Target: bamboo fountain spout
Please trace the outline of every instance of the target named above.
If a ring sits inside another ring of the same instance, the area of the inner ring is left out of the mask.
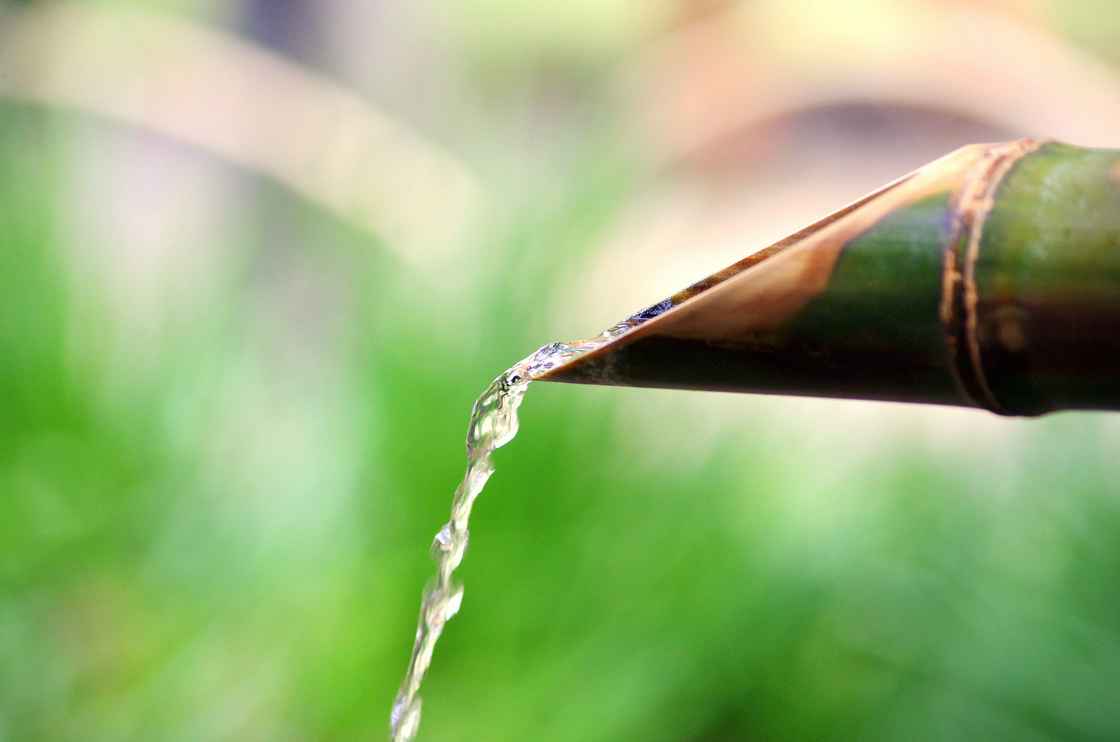
[[[602,339],[581,345],[582,351],[533,376],[547,381],[871,399],[970,406],[1008,415],[1036,415],[1064,409],[1120,410],[1120,150],[1096,150],[1026,139],[1003,144],[967,146],[914,172],[625,321]]]

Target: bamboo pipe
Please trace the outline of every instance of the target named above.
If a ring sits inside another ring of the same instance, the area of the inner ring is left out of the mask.
[[[583,343],[580,353],[533,376],[546,381],[885,400],[979,407],[1004,415],[1035,415],[1067,409],[1120,410],[1120,150],[1097,150],[1025,139],[1008,143],[967,146],[912,173],[624,321],[611,336]]]

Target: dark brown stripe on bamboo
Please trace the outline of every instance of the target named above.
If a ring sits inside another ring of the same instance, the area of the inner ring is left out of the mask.
[[[1023,157],[1039,148],[1044,142],[1027,138],[991,146],[969,172],[953,200],[953,229],[944,251],[943,287],[940,314],[954,377],[966,402],[1002,414],[1008,413],[993,394],[984,371],[977,332],[977,309],[979,301],[975,272],[985,222],[994,204],[995,193],[1011,168]]]

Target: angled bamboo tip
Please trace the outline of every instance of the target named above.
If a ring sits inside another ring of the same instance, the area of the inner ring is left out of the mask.
[[[842,245],[900,202],[890,194],[914,178],[917,173],[904,177],[659,302],[632,315],[594,338],[561,344],[566,350],[561,359],[534,372],[534,379],[570,383],[754,391],[736,380],[712,378],[712,359],[700,350],[719,347],[742,357],[758,352],[758,342],[784,325],[826,287]]]
[[[981,407],[1000,414],[1035,415],[1059,409],[1120,409],[1120,251],[1120,152],[1025,139],[1005,143],[970,145],[909,174],[763,250],[624,320],[596,338],[561,345],[564,351],[534,370],[533,377],[543,381],[869,399]]]

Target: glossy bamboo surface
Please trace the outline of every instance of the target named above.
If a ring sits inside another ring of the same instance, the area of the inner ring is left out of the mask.
[[[1058,143],[1021,140],[1009,143],[967,146],[901,179],[772,246],[692,286],[633,318],[633,328],[610,342],[539,376],[549,381],[890,400],[982,407],[1001,414],[1032,415],[1063,409],[1120,409],[1120,151],[1083,149]]]

